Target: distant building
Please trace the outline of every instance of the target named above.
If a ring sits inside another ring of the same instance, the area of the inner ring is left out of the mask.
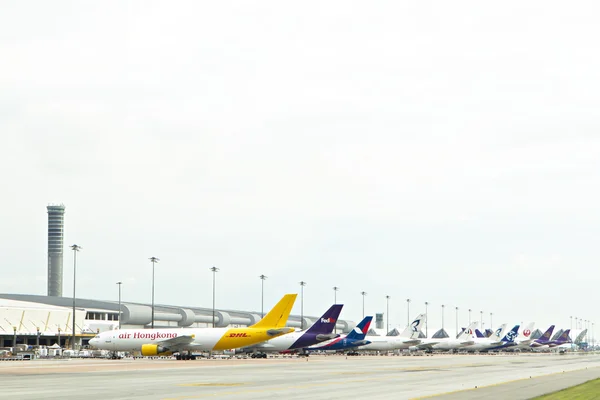
[[[19,344],[35,345],[39,334],[39,344],[50,346],[59,341],[62,346],[69,345],[72,333],[72,298],[51,296],[16,294],[0,294],[0,347],[12,345],[15,335]],[[75,314],[76,318],[75,327],[76,344],[85,346],[91,338],[99,332],[116,329],[119,325],[119,303],[114,301],[90,300],[77,298]],[[155,328],[203,328],[212,326],[212,308],[163,305],[155,305]],[[122,302],[121,307],[121,328],[136,328],[141,329],[150,328],[151,322],[151,304]],[[215,327],[242,327],[252,325],[261,319],[259,312],[217,309],[215,313]],[[355,322],[339,319],[336,324],[338,333],[348,332],[355,327]],[[290,315],[286,326],[300,328],[300,315]],[[315,322],[318,318],[304,315],[304,325],[309,326]]]

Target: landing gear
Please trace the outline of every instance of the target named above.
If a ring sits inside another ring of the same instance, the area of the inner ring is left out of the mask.
[[[196,360],[196,356],[188,352],[187,354],[181,353],[176,354],[176,360]]]
[[[267,354],[265,353],[253,353],[251,356],[251,358],[265,358],[265,359],[267,358]]]

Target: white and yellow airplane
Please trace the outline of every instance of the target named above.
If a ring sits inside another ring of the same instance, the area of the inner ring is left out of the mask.
[[[244,328],[194,328],[140,329],[126,329],[109,331],[98,334],[88,343],[98,349],[116,351],[140,351],[143,356],[154,356],[186,351],[214,351],[246,347],[295,331],[285,326],[288,318],[295,301],[297,294],[287,294],[277,303],[273,309],[254,325]]]

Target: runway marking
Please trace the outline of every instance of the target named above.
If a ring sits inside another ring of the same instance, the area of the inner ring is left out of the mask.
[[[245,383],[189,383],[185,384],[180,384],[177,386],[196,387],[222,387],[241,386],[247,384]]]
[[[451,391],[412,398],[409,400],[417,400],[428,399],[448,395],[464,392],[467,392],[487,388],[508,384],[521,381],[539,378],[562,374],[567,373],[580,371],[588,369],[587,367],[573,370],[555,372],[546,374],[533,376],[522,378],[505,381],[487,385],[479,385],[476,387]],[[595,368],[600,368],[600,367],[592,367]]]

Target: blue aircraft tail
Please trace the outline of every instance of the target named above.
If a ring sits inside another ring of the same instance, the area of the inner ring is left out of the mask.
[[[485,338],[485,336],[478,330],[480,329],[475,329],[475,334],[477,338]]]
[[[371,316],[366,316],[346,337],[346,339],[348,339],[363,340],[365,337],[368,331],[373,317]]]
[[[504,337],[501,341],[506,342],[514,342],[518,335],[518,331],[520,327],[520,325],[515,325]]]

